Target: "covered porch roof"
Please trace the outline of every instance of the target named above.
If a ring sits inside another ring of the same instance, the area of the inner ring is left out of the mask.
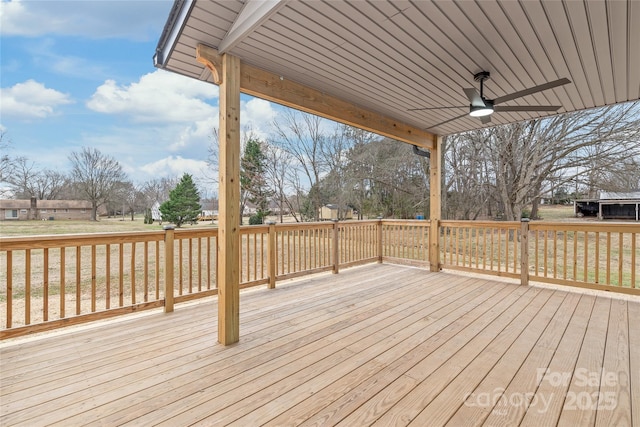
[[[362,1],[216,0],[212,1],[176,0],[161,36],[153,61],[157,67],[220,85],[219,154],[220,235],[219,260],[219,341],[226,345],[239,340],[239,248],[240,92],[249,94],[431,150],[430,171],[430,270],[439,271],[438,224],[440,217],[441,135],[539,117],[557,112],[562,113],[639,99],[640,87],[640,4],[632,0],[575,2],[545,1]],[[477,108],[494,114],[470,118],[470,111]]]
[[[462,89],[479,87],[473,75],[481,71],[490,71],[490,79],[485,82],[484,95],[490,100],[563,78],[569,79],[571,83],[504,102],[509,106],[546,105],[560,106],[557,114],[635,100],[640,98],[640,3],[632,0],[598,1],[389,1],[355,1],[221,0],[207,1],[177,0],[166,24],[154,58],[156,66],[200,80],[213,81],[210,70],[197,60],[195,52],[199,44],[239,57],[242,63],[268,73],[252,76],[257,84],[244,92],[327,117],[315,102],[334,107],[336,101],[347,101],[328,111],[358,127],[351,115],[374,114],[373,120],[388,119],[388,123],[378,124],[383,132],[388,128],[402,128],[423,136],[420,131],[443,135],[494,125],[520,121],[557,113],[551,111],[494,113],[489,124],[467,114],[469,101]],[[304,93],[287,85],[289,81],[313,91]],[[433,126],[458,116],[457,120]]]

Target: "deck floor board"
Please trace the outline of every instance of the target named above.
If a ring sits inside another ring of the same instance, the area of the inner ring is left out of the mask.
[[[216,343],[216,297],[178,306],[171,315],[156,310],[0,343],[0,425],[235,425],[239,426],[358,425],[639,425],[640,379],[640,299],[611,297],[601,293],[584,293],[548,287],[524,287],[502,280],[447,273],[431,273],[421,269],[387,264],[376,264],[342,270],[339,275],[321,274],[280,283],[275,290],[253,289],[241,293],[241,342],[225,348]],[[611,396],[607,402],[589,406],[571,398],[587,396]],[[598,384],[584,384],[583,375],[598,378]]]

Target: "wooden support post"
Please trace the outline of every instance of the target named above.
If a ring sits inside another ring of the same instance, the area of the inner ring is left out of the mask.
[[[221,81],[219,96],[219,227],[218,250],[219,264],[217,281],[218,285],[218,341],[225,346],[239,341],[239,309],[240,297],[239,293],[240,273],[240,120],[240,58],[225,53],[222,57],[220,73]]]
[[[435,272],[440,271],[440,258],[439,235],[440,235],[439,224],[441,217],[441,161],[442,155],[441,150],[442,136],[435,136],[433,143],[433,148],[430,153],[430,218],[429,241],[429,251],[430,271]]]
[[[269,227],[268,238],[268,251],[267,255],[268,271],[268,279],[269,277],[268,288],[274,290],[276,281],[276,265],[277,261],[276,244],[276,237],[275,222],[270,222],[267,223]]]
[[[529,227],[529,218],[521,218],[521,267],[521,284],[527,286],[529,283],[529,251],[528,247]]]
[[[339,256],[340,256],[339,247],[339,224],[338,220],[333,220],[333,267],[332,274],[339,274],[339,265],[340,261]]]
[[[164,283],[165,287],[164,291],[165,301],[165,313],[174,312],[174,227],[173,225],[168,225],[163,227],[165,231],[164,246],[164,255],[165,259],[164,266]]]
[[[382,263],[383,261],[383,228],[382,217],[378,217],[378,221],[377,236],[378,240],[377,245],[377,249],[378,263]]]

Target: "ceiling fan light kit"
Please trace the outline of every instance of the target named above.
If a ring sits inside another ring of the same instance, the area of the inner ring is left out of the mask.
[[[470,110],[469,115],[473,117],[481,117],[491,115],[494,111],[494,106],[492,101],[488,100],[484,100],[484,106],[480,106],[470,105]]]
[[[520,106],[502,106],[494,107],[498,104],[570,83],[572,82],[566,78],[560,79],[519,91],[493,99],[487,99],[484,95],[484,82],[490,78],[490,73],[487,71],[482,71],[474,75],[474,80],[480,82],[479,94],[475,88],[464,88],[463,91],[470,102],[468,115],[474,117],[478,117],[484,125],[491,121],[490,116],[495,112],[554,112],[561,108],[561,106],[542,106],[538,105]],[[431,129],[436,127],[467,116],[467,114],[463,114],[426,128]],[[441,108],[467,108],[467,106],[447,106]],[[438,108],[417,108],[410,111],[421,110],[429,110]]]

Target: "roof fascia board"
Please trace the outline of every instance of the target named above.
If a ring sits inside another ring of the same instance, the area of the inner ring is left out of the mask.
[[[424,130],[395,120],[389,117],[363,108],[349,102],[245,63],[241,61],[240,74],[240,89],[243,93],[270,101],[292,108],[355,127],[430,150],[434,150],[434,141],[437,136]],[[216,49],[200,43],[196,49],[196,57],[199,62],[205,64],[212,72],[213,78],[218,80],[221,73],[217,72],[222,60]]]
[[[258,28],[274,14],[287,4],[289,0],[248,0],[244,5],[233,24],[222,41],[220,43],[218,47],[219,55],[228,52],[241,42]]]
[[[174,48],[178,38],[182,31],[186,23],[187,18],[190,14],[192,9],[195,4],[195,0],[177,0],[174,4],[170,17],[166,24],[154,55],[153,59],[155,68],[166,68],[166,62]]]

